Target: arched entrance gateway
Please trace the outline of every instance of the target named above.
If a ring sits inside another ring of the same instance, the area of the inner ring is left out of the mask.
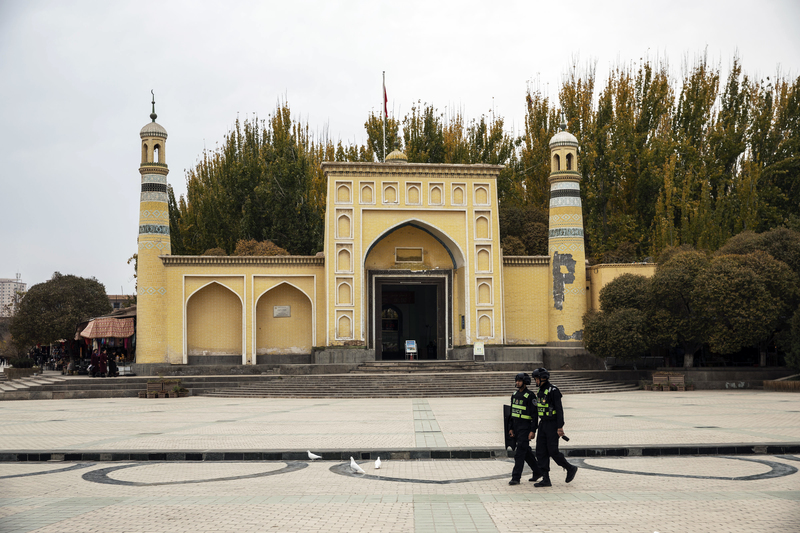
[[[405,359],[405,340],[416,340],[419,360],[447,358],[447,350],[453,347],[453,314],[463,315],[463,298],[454,298],[455,294],[463,295],[463,277],[464,256],[456,243],[441,231],[417,219],[398,224],[386,231],[368,246],[364,263],[365,277],[367,281],[368,321],[367,326],[368,346],[375,350],[375,360]]]
[[[486,165],[452,165],[408,164],[404,154],[396,151],[387,157],[387,164],[363,163],[323,163],[328,181],[328,206],[326,212],[325,263],[327,287],[343,288],[347,298],[328,298],[328,346],[364,347],[371,358],[385,360],[405,358],[405,341],[416,341],[419,359],[449,359],[457,348],[470,345],[479,340],[489,344],[502,344],[502,285],[496,179],[501,167]]]

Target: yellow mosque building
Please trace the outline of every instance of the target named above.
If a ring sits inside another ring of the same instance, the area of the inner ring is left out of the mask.
[[[406,341],[415,341],[419,360],[517,361],[554,368],[593,368],[599,363],[582,348],[582,315],[597,306],[601,287],[626,271],[652,276],[654,265],[586,265],[577,139],[562,128],[550,141],[551,158],[548,256],[504,257],[500,244],[497,187],[500,166],[409,163],[405,155],[396,150],[382,163],[325,162],[322,166],[327,179],[324,252],[315,256],[254,257],[171,256],[167,195],[166,130],[157,123],[154,104],[150,122],[141,129],[141,190],[138,240],[137,365],[258,365],[351,363],[406,359]]]

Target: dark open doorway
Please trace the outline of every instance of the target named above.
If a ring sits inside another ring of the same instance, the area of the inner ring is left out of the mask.
[[[416,340],[419,360],[445,359],[449,335],[446,329],[448,310],[446,285],[447,280],[446,276],[374,277],[371,284],[371,308],[374,318],[371,322],[376,356],[376,360],[405,360],[405,341]]]

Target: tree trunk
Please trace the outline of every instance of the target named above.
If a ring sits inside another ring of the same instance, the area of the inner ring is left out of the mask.
[[[760,351],[760,366],[762,367],[766,367],[767,365],[767,352],[765,351]]]
[[[690,354],[689,353],[685,353],[684,358],[684,368],[692,368],[693,366],[694,353]]]

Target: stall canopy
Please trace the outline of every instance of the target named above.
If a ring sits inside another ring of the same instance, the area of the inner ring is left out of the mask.
[[[134,318],[128,318],[120,319],[112,318],[100,318],[90,321],[87,327],[81,332],[81,336],[85,338],[124,338],[133,335],[134,331]]]
[[[93,339],[96,338],[124,338],[132,336],[135,332],[135,327],[136,305],[129,308],[115,311],[108,315],[101,317],[94,318],[79,325],[75,340],[79,340],[80,337]]]

